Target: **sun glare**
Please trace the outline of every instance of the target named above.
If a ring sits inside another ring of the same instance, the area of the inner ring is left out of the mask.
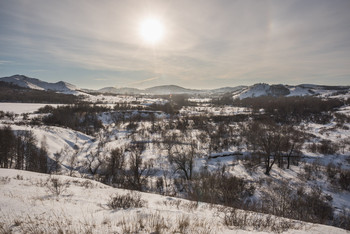
[[[159,20],[153,19],[148,19],[141,22],[140,29],[140,33],[142,37],[146,42],[154,44],[155,43],[159,42],[162,38],[164,33],[163,26]]]

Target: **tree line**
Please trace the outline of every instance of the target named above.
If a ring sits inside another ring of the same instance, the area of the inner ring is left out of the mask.
[[[47,146],[44,140],[41,143],[41,147],[37,147],[37,140],[34,135],[32,131],[18,131],[14,132],[9,126],[5,126],[0,128],[0,168],[12,168],[21,170],[25,170],[44,173],[48,172],[47,165],[48,161],[47,152]]]

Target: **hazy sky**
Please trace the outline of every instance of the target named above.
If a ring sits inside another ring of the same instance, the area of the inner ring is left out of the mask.
[[[0,0],[0,77],[21,74],[51,82],[63,80],[84,88],[100,88],[109,86],[142,88],[166,84],[173,84],[191,88],[216,88],[225,86],[248,85],[260,82],[290,84],[311,83],[337,85],[350,85],[350,0],[270,0],[243,1],[229,0],[163,0],[157,1],[137,0],[109,0]],[[150,17],[159,19],[164,29],[163,40],[153,45],[144,41],[139,32],[140,23]]]

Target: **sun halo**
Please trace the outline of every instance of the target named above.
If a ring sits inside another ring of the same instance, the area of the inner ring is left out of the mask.
[[[159,20],[152,18],[148,18],[150,19],[143,20],[140,25],[140,32],[141,36],[145,42],[153,44],[160,42],[162,40],[164,33],[164,29],[162,24]]]

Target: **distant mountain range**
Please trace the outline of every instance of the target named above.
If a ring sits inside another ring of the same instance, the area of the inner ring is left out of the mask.
[[[151,87],[144,90],[132,88],[119,88],[119,89],[111,87],[101,89],[96,91],[102,93],[125,94],[148,94],[163,95],[176,94],[209,95],[213,95],[232,94],[233,97],[241,99],[254,97],[265,96],[311,96],[311,95],[327,97],[328,96],[333,96],[339,94],[348,94],[350,97],[350,86],[328,86],[307,84],[303,84],[294,86],[290,85],[284,85],[280,84],[276,85],[271,85],[263,83],[255,84],[254,85],[248,86],[225,87],[217,89],[207,90],[187,89],[179,86],[173,85],[167,85]]]
[[[180,94],[220,94],[234,92],[242,89],[247,87],[248,86],[226,87],[225,87],[217,89],[207,90],[189,89],[175,85],[163,85],[161,86],[157,86],[148,88],[143,90],[134,88],[117,88],[111,87],[103,88],[96,91],[103,93],[124,94],[150,94],[159,95]]]
[[[143,90],[134,88],[127,88],[129,87],[121,88],[107,87],[97,90],[85,90],[86,92],[120,94],[140,94],[163,95],[175,94],[204,95],[215,95],[230,94],[235,98],[243,99],[248,97],[271,96],[298,96],[313,95],[325,97],[330,96],[343,95],[343,97],[350,97],[350,86],[328,86],[309,84],[303,84],[294,86],[290,85],[284,85],[280,84],[276,85],[271,85],[263,83],[261,83],[248,86],[224,87],[223,88],[207,90],[189,89],[174,85],[165,85],[148,88]],[[0,78],[0,81],[11,83],[21,87],[40,90],[51,90],[64,93],[81,94],[80,89],[69,83],[62,81],[55,83],[50,83],[42,81],[38,79],[27,77],[23,75],[15,75],[13,76]]]

